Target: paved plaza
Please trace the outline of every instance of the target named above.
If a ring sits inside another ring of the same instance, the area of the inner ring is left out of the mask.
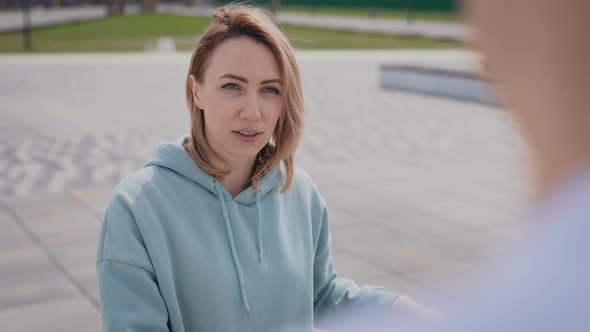
[[[515,239],[524,191],[520,167],[519,140],[512,131],[509,114],[497,108],[442,98],[378,89],[380,64],[404,64],[438,66],[448,68],[476,68],[474,55],[459,51],[390,51],[298,52],[306,101],[307,125],[297,161],[312,177],[329,204],[336,269],[361,284],[381,285],[427,302],[432,297],[441,297],[453,287],[462,287],[458,281],[476,272],[484,259],[508,246]],[[95,271],[96,244],[101,220],[112,188],[118,181],[150,159],[160,141],[169,141],[188,131],[189,120],[184,101],[184,81],[190,53],[165,54],[112,54],[0,56],[0,272],[0,322],[7,331],[97,331],[101,330]]]

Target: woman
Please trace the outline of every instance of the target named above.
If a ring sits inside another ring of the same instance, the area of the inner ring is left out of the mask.
[[[422,312],[423,308],[406,298],[377,288],[357,287],[352,281],[337,277],[332,264],[326,204],[307,175],[294,167],[294,154],[300,139],[304,121],[301,79],[292,49],[283,33],[263,11],[243,6],[228,6],[216,11],[211,24],[202,36],[193,53],[187,78],[186,96],[191,118],[191,133],[176,143],[162,144],[155,158],[142,169],[128,177],[115,189],[102,226],[97,263],[104,329],[108,331],[264,331],[290,327],[309,329],[324,318],[350,308],[384,309],[390,314],[399,306],[414,312]]]

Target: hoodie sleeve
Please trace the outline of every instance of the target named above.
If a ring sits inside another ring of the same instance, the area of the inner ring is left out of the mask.
[[[168,331],[168,315],[166,306],[159,290],[158,284],[150,258],[134,217],[125,199],[120,196],[115,195],[108,208],[102,224],[97,257],[97,269],[103,326],[103,331]]]
[[[333,267],[331,248],[331,238],[328,221],[328,209],[324,206],[322,214],[314,261],[314,325],[320,328],[346,330],[353,330],[373,327],[376,321],[385,322],[392,316],[391,305],[400,294],[391,293],[379,287],[364,286],[360,287],[353,281],[345,278],[339,277]]]

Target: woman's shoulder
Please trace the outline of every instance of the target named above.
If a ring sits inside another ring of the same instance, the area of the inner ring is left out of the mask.
[[[298,166],[294,166],[294,182],[296,181],[303,184],[309,185],[313,185],[313,180],[311,176],[304,168]]]
[[[126,176],[117,184],[113,190],[112,195],[113,197],[117,197],[122,196],[129,198],[135,198],[147,188],[154,180],[155,173],[156,173],[154,169],[150,167],[146,167],[137,170],[130,174]]]
[[[293,170],[293,180],[292,185],[294,188],[312,190],[316,190],[314,182],[310,174],[304,169],[296,166]]]
[[[304,169],[300,167],[295,167],[292,186],[292,190],[299,192],[308,196],[312,199],[319,201],[323,203],[323,198],[313,180],[312,176]]]
[[[112,199],[123,199],[129,203],[132,203],[142,198],[155,196],[165,188],[167,183],[171,183],[170,178],[170,174],[163,169],[158,167],[148,166],[137,170],[123,178],[116,186],[113,190],[112,195]]]

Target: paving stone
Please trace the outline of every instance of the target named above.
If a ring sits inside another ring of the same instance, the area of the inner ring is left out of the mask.
[[[360,225],[356,224],[332,228],[333,244],[335,250],[345,250],[358,256],[385,270],[398,273],[402,272],[417,271],[442,262],[448,262],[448,264],[453,264],[453,260],[442,255],[426,241],[416,241],[410,240],[401,235],[376,224],[366,225]]]
[[[91,210],[97,216],[101,219],[103,218],[111,198],[113,187],[98,189],[93,188],[89,190],[81,190],[73,192],[72,195],[73,198],[81,202]]]
[[[18,224],[17,224],[12,216],[6,213],[0,207],[0,253],[5,253],[16,250],[21,250],[36,246],[34,243],[28,236]]]
[[[72,276],[78,283],[91,297],[95,303],[99,303],[98,282],[96,271],[96,264],[92,262],[91,264],[82,265],[77,267],[68,269]]]
[[[77,295],[78,291],[48,259],[45,253],[40,249],[36,247],[22,250],[0,253],[0,269],[2,272],[2,277],[0,280],[0,311],[6,310],[18,305],[33,303],[42,302],[54,299],[69,297]]]
[[[89,237],[80,239],[73,241],[64,242],[59,244],[50,245],[49,250],[66,269],[75,268],[81,266],[85,266],[94,267],[96,260],[98,238],[99,236],[97,231],[96,233]]]
[[[4,327],[9,327],[13,330],[32,332],[42,331],[79,332],[97,332],[102,330],[100,316],[96,308],[89,304],[85,298],[78,296],[75,296],[52,301],[47,301],[14,308],[8,310],[0,311],[0,321]]]
[[[365,284],[372,280],[383,278],[389,275],[388,271],[352,254],[348,253],[344,250],[333,250],[333,259],[335,268],[339,275],[339,276],[353,280],[359,284]]]

